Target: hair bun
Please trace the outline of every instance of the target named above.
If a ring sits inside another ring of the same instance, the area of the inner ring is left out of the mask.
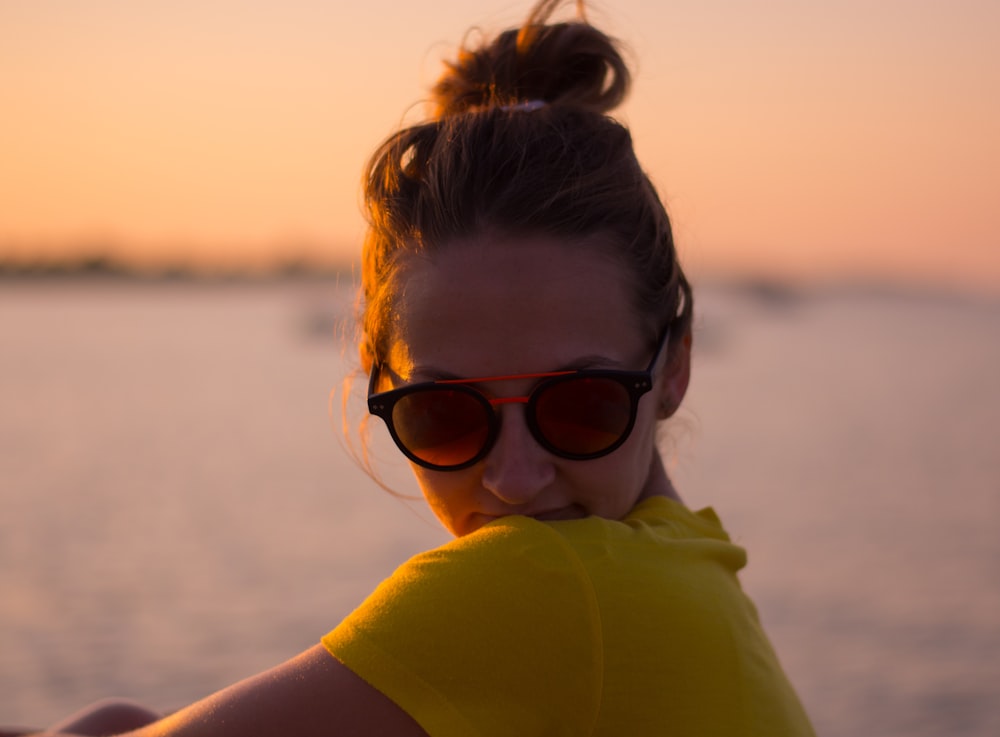
[[[626,96],[631,76],[615,41],[585,21],[582,1],[577,2],[579,21],[548,24],[552,12],[565,0],[542,0],[533,10],[522,27],[505,31],[492,40],[487,39],[477,48],[461,47],[455,61],[445,63],[446,69],[432,90],[437,118],[492,107],[509,107],[526,102],[541,102],[567,105],[603,114],[615,109]]]

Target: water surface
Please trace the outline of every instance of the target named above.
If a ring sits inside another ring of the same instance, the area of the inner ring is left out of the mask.
[[[53,284],[7,282],[0,292],[0,724],[42,725],[103,695],[125,695],[164,709],[175,708],[311,647],[407,556],[448,539],[419,504],[409,505],[380,490],[349,457],[340,432],[339,400],[330,419],[327,396],[353,368],[354,351],[342,349],[333,332],[350,310],[351,294],[330,284],[215,285]],[[810,295],[706,289],[700,296],[694,377],[686,408],[663,437],[681,495],[694,507],[713,505],[751,558],[743,578],[821,736],[1000,735],[1000,460],[995,433],[1000,421],[1000,305],[982,300],[842,291]],[[375,432],[374,454],[393,489],[414,491],[393,450]]]

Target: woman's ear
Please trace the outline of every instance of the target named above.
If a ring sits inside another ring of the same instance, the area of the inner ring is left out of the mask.
[[[657,419],[664,420],[672,416],[678,409],[686,393],[690,378],[690,368],[692,337],[691,330],[687,330],[680,342],[671,347],[673,354],[661,370],[660,377],[662,381],[660,392]]]

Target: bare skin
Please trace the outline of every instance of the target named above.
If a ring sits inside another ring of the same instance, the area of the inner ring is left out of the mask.
[[[395,735],[402,737],[426,737],[426,732],[402,709],[331,656],[320,644],[282,665],[234,685],[164,718],[125,732],[117,731],[124,720],[139,718],[145,710],[130,704],[103,703],[58,725],[59,731],[40,732],[35,737],[115,735],[129,737],[271,737],[280,733],[301,737],[328,737],[333,729],[337,734],[364,737]]]

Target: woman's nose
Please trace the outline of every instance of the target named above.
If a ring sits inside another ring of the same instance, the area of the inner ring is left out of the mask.
[[[484,487],[504,502],[513,506],[527,504],[549,485],[555,477],[556,472],[551,455],[537,443],[526,423],[523,405],[507,405],[501,409],[501,426],[496,442],[485,459],[482,480]]]

